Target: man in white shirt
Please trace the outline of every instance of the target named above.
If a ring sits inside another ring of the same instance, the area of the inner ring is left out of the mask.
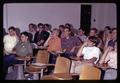
[[[11,66],[14,61],[14,55],[12,53],[14,49],[13,49],[16,45],[18,41],[18,37],[17,37],[15,28],[12,26],[13,27],[9,27],[8,31],[10,32],[8,34],[4,36],[3,40],[4,46],[4,56],[3,60],[4,64],[3,62],[4,66],[3,64],[4,68],[3,66],[4,71],[2,72],[4,72],[4,76],[2,77],[5,77],[7,72],[8,66],[9,68],[10,64]]]
[[[4,46],[4,50],[5,54],[9,54],[13,52],[12,51],[14,47],[17,43],[18,42],[18,38],[16,34],[15,28],[13,27],[11,27],[7,30],[9,31],[8,35],[5,35],[3,39]]]
[[[99,48],[97,47],[96,46],[97,41],[98,41],[97,37],[93,36],[89,36],[87,41],[85,41],[83,45],[81,47],[77,54],[77,56],[78,58],[82,56],[83,56],[82,60],[76,61],[72,61],[71,72],[72,73],[80,73],[80,68],[81,70],[82,65],[87,64],[92,66],[92,65],[96,64],[99,59],[99,56],[101,52]]]

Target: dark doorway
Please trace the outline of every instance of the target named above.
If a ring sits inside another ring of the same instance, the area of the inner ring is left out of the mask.
[[[84,34],[88,35],[90,30],[91,22],[91,5],[81,5],[81,28],[83,28],[84,29],[86,33]]]

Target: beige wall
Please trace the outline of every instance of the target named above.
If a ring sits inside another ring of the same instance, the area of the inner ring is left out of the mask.
[[[91,27],[95,27],[101,30],[104,29],[105,26],[108,25],[112,27],[116,27],[116,20],[117,18],[116,13],[117,15],[116,9],[116,5],[112,3],[28,3],[30,4],[24,3],[10,3],[8,4],[4,4],[4,8],[3,17],[4,15],[3,23],[4,21],[3,27],[7,29],[8,29],[9,26],[14,26],[18,27],[23,31],[28,29],[28,24],[32,22],[36,24],[38,24],[40,22],[44,23],[48,23],[52,24],[53,28],[56,27],[58,27],[58,25],[68,23],[66,22],[73,24],[73,25],[75,28],[79,28],[80,24],[80,15],[81,11],[80,6],[82,4],[88,4],[92,5],[91,20]],[[94,20],[94,19],[96,19],[95,23]]]

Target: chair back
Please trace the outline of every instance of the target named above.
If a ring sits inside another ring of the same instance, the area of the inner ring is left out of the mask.
[[[70,59],[64,57],[58,56],[56,62],[55,66],[54,73],[70,73],[70,69],[71,63]]]
[[[39,50],[36,57],[36,63],[42,63],[47,64],[49,61],[49,54],[47,50]]]
[[[86,65],[83,65],[80,71],[79,81],[80,80],[100,80],[101,74],[101,70],[96,67],[88,65],[84,64]]]

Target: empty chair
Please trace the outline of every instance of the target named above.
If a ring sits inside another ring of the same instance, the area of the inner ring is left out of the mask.
[[[87,65],[86,64],[84,65],[83,66],[80,71],[79,81],[80,80],[100,80],[101,74],[101,70],[93,66]]]
[[[49,54],[47,50],[39,50],[36,57],[36,63],[41,63],[48,64],[49,60]]]
[[[68,58],[58,56],[56,62],[55,66],[54,73],[69,73],[70,72],[70,68],[71,62]]]
[[[34,75],[33,78],[34,80],[38,80],[39,78],[39,73],[41,73],[41,78],[43,75],[43,69],[47,68],[45,67],[41,67],[35,66],[31,64],[26,68],[26,70],[27,72],[33,74]],[[49,60],[49,54],[47,50],[39,50],[36,57],[36,63],[48,64]]]
[[[59,80],[56,78],[57,74],[60,74],[60,76],[63,76],[63,78],[59,78],[61,79],[65,80],[64,79],[64,76],[66,73],[67,75],[68,80],[69,78],[68,79],[69,76],[68,75],[70,72],[71,61],[67,58],[59,56],[58,55],[56,62],[53,74],[47,75],[42,77],[41,80]],[[63,73],[64,75],[62,75]]]

